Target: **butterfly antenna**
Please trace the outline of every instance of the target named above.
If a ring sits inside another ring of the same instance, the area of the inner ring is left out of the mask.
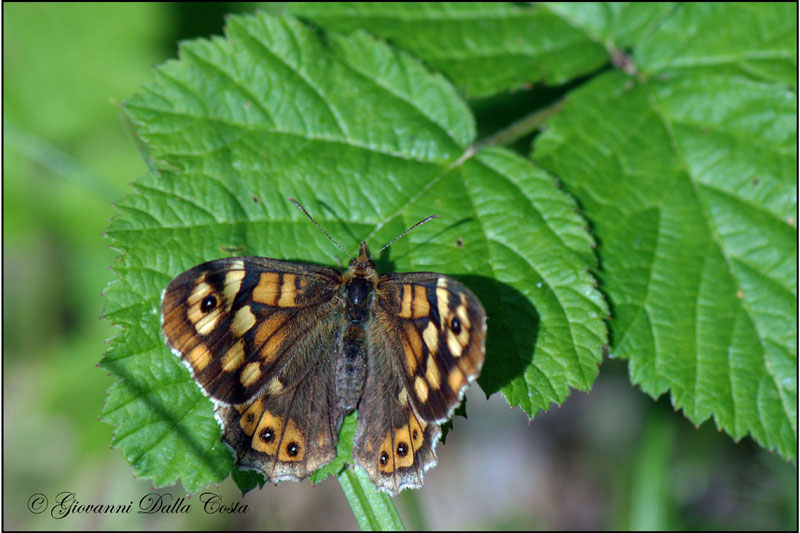
[[[337,248],[343,252],[352,259],[354,259],[352,255],[347,252],[339,243],[334,240],[331,236],[308,212],[300,203],[290,196],[288,199],[304,213],[318,228]]]
[[[385,245],[373,255],[376,256],[385,249],[387,248],[396,241],[403,237],[411,231],[416,228],[432,220],[441,217],[438,215],[431,215],[413,225],[406,230],[401,234],[395,238]]]

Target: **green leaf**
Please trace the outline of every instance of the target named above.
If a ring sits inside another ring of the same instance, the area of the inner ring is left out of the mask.
[[[791,459],[796,457],[797,411],[796,170],[797,166],[796,95],[784,73],[796,70],[796,43],[786,34],[786,25],[794,25],[794,5],[729,5],[685,4],[632,54],[638,78],[615,72],[602,75],[570,95],[564,111],[552,120],[534,148],[534,159],[563,180],[568,190],[577,196],[598,237],[602,261],[601,286],[612,302],[612,356],[630,359],[631,379],[654,397],[670,390],[673,404],[697,425],[713,416],[717,425],[738,440],[749,433],[761,444]]]
[[[685,3],[654,32],[649,34],[636,48],[636,63],[646,72],[653,75],[677,71],[699,70],[698,74],[709,73],[746,77],[758,81],[781,83],[797,88],[797,11],[795,5],[788,3],[730,3]]]
[[[231,476],[234,481],[241,491],[243,496],[248,492],[256,488],[262,488],[266,482],[264,476],[258,471],[246,469],[233,468],[231,472]]]
[[[618,49],[627,48],[656,32],[664,19],[669,16],[676,6],[674,2],[547,2],[542,4],[549,10],[563,19],[571,27],[578,29],[590,39],[605,46]]]
[[[212,408],[179,361],[164,345],[159,326],[161,293],[172,278],[196,264],[233,253],[337,265],[336,248],[285,198],[295,196],[346,249],[355,250],[363,238],[379,247],[428,214],[440,214],[442,218],[417,229],[375,258],[379,271],[437,271],[458,277],[478,295],[488,312],[487,356],[479,382],[487,394],[501,390],[512,404],[520,405],[530,416],[566,398],[571,387],[588,390],[595,379],[606,335],[607,308],[587,269],[595,265],[592,241],[572,199],[558,189],[552,177],[507,150],[496,148],[474,152],[474,119],[452,85],[411,57],[360,32],[350,36],[322,35],[292,18],[263,15],[229,18],[225,37],[182,43],[179,60],[156,67],[156,81],[126,102],[124,108],[156,171],[135,181],[135,192],[122,200],[107,233],[121,254],[113,267],[117,280],[107,288],[106,316],[122,327],[102,365],[119,378],[110,391],[105,417],[118,427],[115,442],[134,463],[136,473],[163,484],[182,479],[188,490],[222,479],[232,468],[231,453],[219,443],[220,430],[212,416]],[[340,472],[349,455],[344,436],[338,461],[316,477]],[[242,490],[255,486],[252,478],[240,483]]]
[[[312,21],[325,29],[346,32],[362,29],[390,40],[445,74],[465,93],[472,97],[484,96],[538,82],[557,85],[597,69],[609,60],[602,42],[595,42],[590,35],[570,25],[566,20],[540,5],[521,5],[505,3],[318,3],[290,3],[288,10],[294,14]]]

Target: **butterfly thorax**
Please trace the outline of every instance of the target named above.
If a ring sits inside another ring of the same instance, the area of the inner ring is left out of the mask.
[[[361,242],[359,256],[351,261],[348,269],[343,276],[344,296],[347,316],[354,325],[364,322],[368,317],[370,308],[374,295],[374,291],[379,277],[376,271],[374,262],[370,259],[369,250],[366,242]]]

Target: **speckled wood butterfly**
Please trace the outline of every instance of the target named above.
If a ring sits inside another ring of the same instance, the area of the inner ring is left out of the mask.
[[[421,487],[424,473],[436,464],[435,448],[441,434],[440,425],[451,417],[469,384],[478,376],[484,357],[486,314],[480,302],[464,285],[445,275],[427,272],[378,274],[365,241],[344,273],[328,267],[257,257],[234,257],[215,260],[197,266],[177,276],[165,290],[162,303],[162,327],[168,346],[186,363],[203,392],[215,402],[215,415],[223,429],[223,441],[233,449],[238,467],[260,470],[269,481],[300,480],[334,459],[342,418],[353,409],[359,412],[352,457],[380,489],[395,496],[401,489]],[[430,217],[411,227],[405,233],[434,217]],[[291,199],[310,218],[307,210]]]

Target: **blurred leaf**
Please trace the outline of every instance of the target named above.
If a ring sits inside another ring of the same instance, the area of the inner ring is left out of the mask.
[[[349,32],[360,28],[390,40],[394,44],[414,54],[433,68],[440,70],[470,97],[479,97],[502,91],[517,89],[525,84],[543,82],[549,85],[557,85],[597,69],[609,60],[602,42],[596,42],[587,34],[574,27],[542,5],[521,5],[509,3],[380,3],[376,2],[348,3],[310,3],[290,3],[288,10],[294,14],[312,21],[325,29]]]
[[[74,146],[77,139],[95,134],[90,125],[111,124],[115,129],[108,133],[119,135],[118,122],[109,109],[111,99],[129,93],[147,73],[149,65],[162,56],[157,51],[158,39],[169,28],[164,15],[167,6],[161,3],[100,3],[40,4],[19,2],[5,6],[4,13],[12,23],[5,26],[3,58],[6,71],[17,73],[4,91],[4,120],[33,131],[46,141]],[[100,134],[94,141],[95,158],[98,147],[107,143]],[[126,57],[128,61],[120,62],[119,57]],[[52,90],[56,82],[60,90]]]
[[[463,101],[445,80],[428,72],[418,61],[363,34],[323,37],[292,19],[264,15],[229,18],[225,38],[183,43],[179,59],[156,68],[156,81],[124,104],[158,171],[134,182],[136,192],[122,200],[107,233],[121,254],[113,269],[118,279],[107,288],[106,316],[123,328],[101,365],[119,378],[110,391],[103,417],[116,426],[114,443],[133,464],[138,476],[152,477],[156,484],[173,483],[179,476],[189,491],[226,476],[233,459],[219,441],[220,431],[212,415],[212,406],[163,342],[159,325],[160,294],[178,273],[233,248],[239,253],[335,265],[334,247],[285,197],[294,196],[348,249],[355,250],[361,239],[382,245],[428,214],[440,214],[443,220],[420,227],[376,259],[380,271],[438,271],[458,277],[477,293],[490,316],[486,360],[479,384],[489,393],[499,390],[531,416],[554,402],[563,402],[572,386],[588,391],[596,376],[606,333],[603,321],[608,311],[586,267],[594,264],[592,243],[572,200],[555,187],[554,179],[521,158],[497,147],[474,155],[467,149],[474,140],[474,122]]]
[[[797,87],[797,7],[787,3],[706,3],[684,3],[657,30],[644,38],[636,47],[636,63],[650,75],[684,72],[698,70],[698,74],[709,73],[724,74]]]
[[[600,245],[602,288],[612,301],[612,356],[629,358],[631,379],[654,397],[670,390],[673,404],[697,425],[713,416],[717,425],[737,439],[751,433],[758,442],[790,459],[796,458],[797,409],[796,171],[797,167],[796,92],[787,72],[796,72],[795,5],[732,5],[684,4],[633,52],[638,78],[618,72],[603,74],[571,95],[563,112],[552,120],[534,148],[534,160],[561,178],[577,197],[594,226]]]

